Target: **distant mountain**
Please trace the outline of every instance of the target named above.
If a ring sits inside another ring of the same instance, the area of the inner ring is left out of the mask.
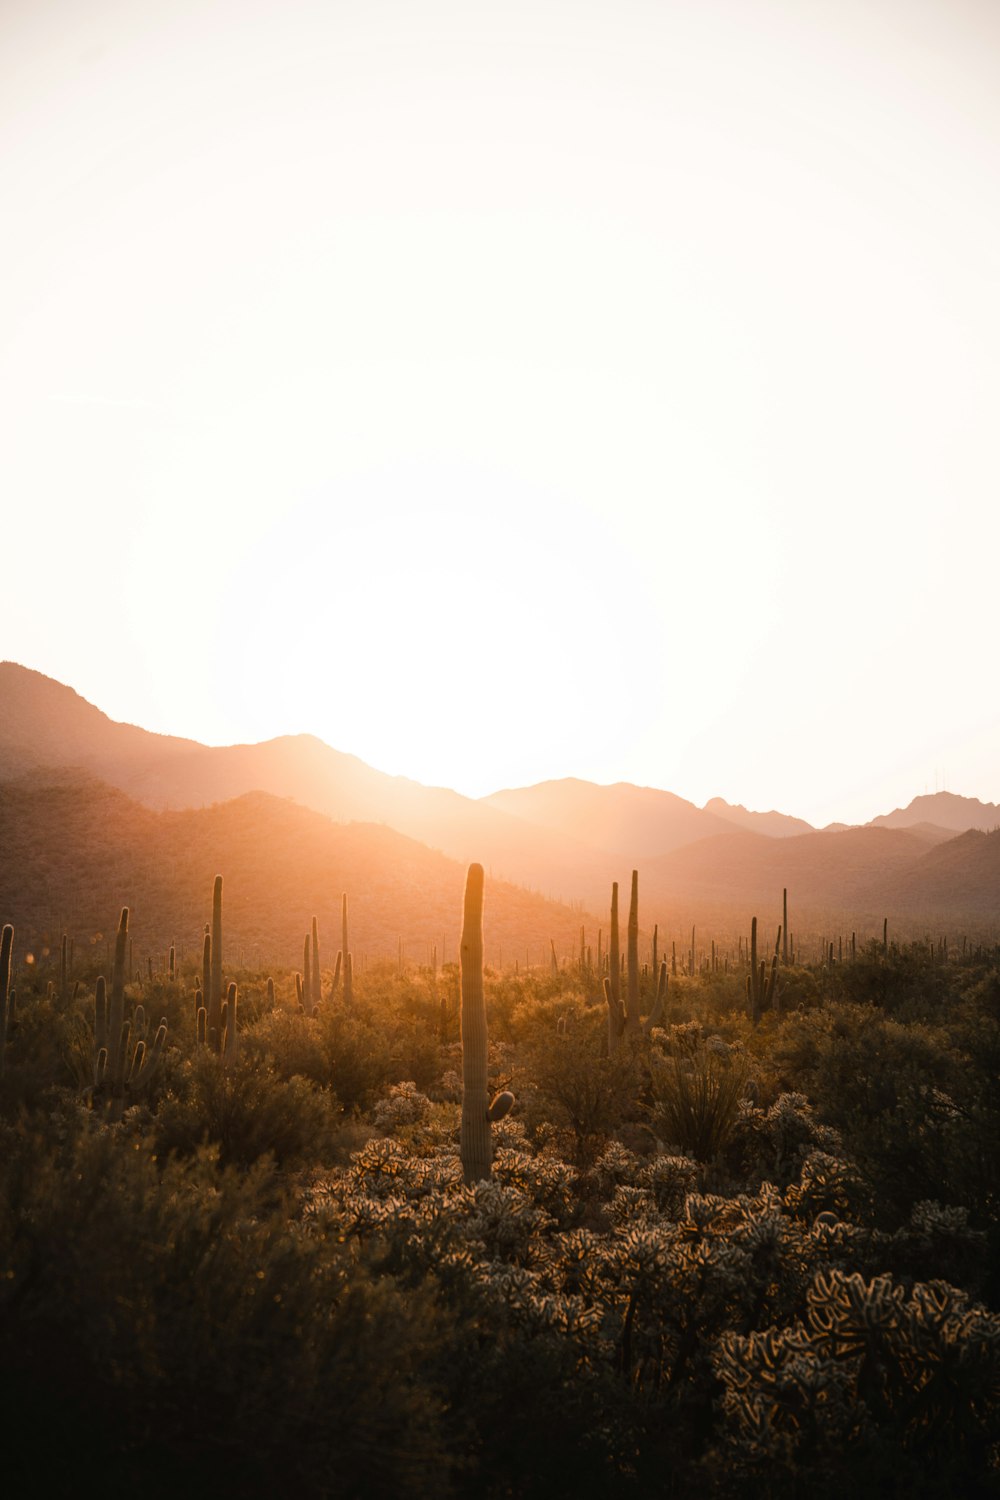
[[[14,922],[17,952],[54,950],[64,931],[75,938],[78,955],[94,947],[101,956],[123,905],[128,905],[137,961],[162,953],[175,941],[188,958],[199,952],[215,874],[223,873],[227,967],[236,967],[242,948],[248,964],[259,954],[264,965],[301,967],[302,941],[313,915],[318,916],[324,961],[331,969],[340,943],[340,894],[349,895],[352,946],[358,958],[396,957],[400,938],[410,962],[425,963],[437,944],[439,962],[457,959],[465,867],[390,829],[366,824],[335,824],[321,814],[257,791],[205,810],[157,811],[141,806],[119,790],[80,775],[38,772],[0,785],[0,920]],[[525,959],[526,944],[533,964],[548,964],[550,938],[561,956],[578,952],[580,913],[507,884],[487,879],[485,907],[486,961]]]
[[[116,723],[70,688],[40,673],[11,662],[1,662],[0,667],[0,778],[6,779],[41,766],[77,765],[98,774],[109,764],[123,763],[137,768],[171,755],[182,755],[203,749],[197,742],[156,734],[133,726]]]
[[[699,839],[728,830],[728,822],[667,791],[621,783],[604,786],[570,777],[523,788],[501,790],[481,800],[487,805],[551,831],[576,837],[589,845],[629,861],[663,854]]]
[[[743,922],[750,913],[776,920],[783,886],[789,888],[791,930],[827,932],[832,923],[881,926],[882,916],[923,922],[932,911],[953,912],[966,891],[969,909],[992,921],[990,867],[978,844],[954,840],[954,828],[1000,823],[1000,807],[942,792],[861,827],[817,830],[779,813],[754,813],[715,798],[703,809],[667,791],[620,783],[608,787],[570,778],[473,798],[385,774],[309,735],[281,737],[258,745],[212,747],[115,723],[69,688],[12,663],[0,664],[0,781],[29,773],[17,796],[36,783],[46,790],[35,811],[52,847],[24,847],[22,886],[9,886],[11,900],[27,915],[28,876],[48,863],[64,872],[51,886],[40,875],[32,895],[56,925],[86,898],[73,892],[51,807],[63,806],[70,827],[79,823],[73,810],[81,775],[107,784],[98,799],[117,835],[109,841],[97,817],[91,842],[103,852],[96,864],[80,842],[75,867],[81,890],[122,905],[129,892],[113,893],[107,877],[120,868],[141,891],[155,892],[172,924],[191,913],[169,903],[172,880],[185,889],[190,866],[166,848],[156,814],[204,812],[201,821],[178,823],[173,847],[204,850],[198,890],[223,866],[231,819],[250,827],[264,804],[279,798],[287,816],[319,814],[327,836],[361,843],[409,866],[431,856],[457,862],[448,879],[459,882],[466,863],[479,860],[490,875],[586,907],[606,926],[612,880],[627,893],[630,869],[640,870],[641,922],[665,922],[680,932],[693,921]],[[305,887],[292,882],[291,921],[301,900],[315,910],[331,895],[328,883]],[[256,814],[231,812],[236,799],[267,793]],[[279,935],[285,907],[269,927],[262,908],[252,930]],[[429,925],[410,921],[402,934],[429,931],[445,917],[446,900]],[[431,864],[418,877],[432,895],[441,883]],[[373,828],[353,833],[350,824],[380,825],[386,842],[378,847]],[[109,786],[126,796],[127,814],[110,798]],[[18,869],[7,846],[3,880]],[[139,853],[145,841],[157,852],[146,866]],[[339,889],[363,877],[351,877],[329,876]],[[88,908],[87,922],[110,919]],[[546,937],[533,925],[531,942]]]
[[[762,833],[771,837],[784,838],[815,831],[812,825],[804,820],[775,811],[763,812],[750,811],[740,804],[733,805],[716,796],[705,804],[704,811],[750,831]]]
[[[77,766],[152,808],[200,808],[258,790],[293,799],[340,822],[359,821],[383,823],[464,863],[478,861],[492,873],[559,897],[593,899],[611,883],[607,857],[568,831],[561,835],[527,825],[522,819],[448,789],[427,787],[402,777],[389,776],[309,735],[287,736],[254,745],[210,747],[116,723],[69,688],[15,663],[0,663],[0,778],[39,768]]]
[[[917,797],[905,808],[874,818],[868,826],[905,828],[922,822],[958,832],[974,829],[990,831],[1000,826],[1000,805],[982,802],[978,799],[943,791]]]

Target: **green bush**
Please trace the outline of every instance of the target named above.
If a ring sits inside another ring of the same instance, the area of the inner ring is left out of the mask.
[[[275,1073],[266,1058],[244,1056],[235,1067],[227,1068],[216,1054],[203,1050],[184,1066],[177,1091],[163,1099],[155,1123],[157,1150],[162,1153],[192,1154],[202,1145],[216,1145],[222,1165],[248,1166],[270,1154],[279,1165],[322,1161],[332,1150],[340,1111],[332,1097],[298,1075],[287,1080]]]

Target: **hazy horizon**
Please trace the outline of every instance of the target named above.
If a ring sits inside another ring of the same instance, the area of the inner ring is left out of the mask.
[[[529,789],[552,782],[570,780],[603,787],[626,786],[635,786],[643,790],[663,791],[683,798],[687,801],[694,802],[689,798],[684,798],[684,793],[673,787],[663,786],[653,783],[632,783],[620,778],[612,781],[596,781],[592,778],[579,778],[568,775],[564,777],[546,777],[537,782],[513,786],[491,787],[480,793],[467,793],[457,786],[449,789],[482,801],[506,791]],[[977,797],[976,793],[954,793],[953,789],[941,785],[917,791],[893,807],[882,807],[872,812],[871,818],[892,812],[897,808],[905,808],[917,797],[947,792],[951,795]],[[768,814],[774,812],[796,818],[802,818],[801,814],[787,807],[756,808],[738,799],[722,798],[729,805],[756,814]],[[389,771],[384,767],[368,762],[363,762],[376,771],[418,782],[419,778],[410,775],[404,770]],[[243,745],[261,743],[257,741],[223,742],[197,741],[209,748],[224,748],[239,744]],[[311,731],[291,731],[279,731],[268,739],[294,738],[301,734],[310,734]],[[331,749],[359,759],[350,747],[342,745],[329,745]],[[0,667],[11,665],[33,671],[41,670],[29,667],[24,663],[0,662]],[[702,804],[692,803],[697,807],[705,810],[718,794],[714,794]],[[419,782],[423,785],[447,788],[447,784],[442,782]],[[131,721],[112,721],[129,723],[133,727],[144,729],[148,727]],[[171,730],[157,730],[149,732],[173,735]],[[172,737],[196,740],[197,736],[178,736]],[[829,819],[831,823],[844,822],[848,819]],[[979,796],[979,802],[988,803],[990,799]],[[100,704],[91,704],[97,709],[104,712]],[[61,684],[75,691],[72,684]],[[856,822],[865,823],[871,820],[867,818]],[[328,741],[321,742],[328,745]]]
[[[300,0],[287,5],[10,1],[0,17],[0,184],[9,212],[0,354],[7,573],[0,601],[0,653],[68,684],[115,719],[217,745],[306,731],[384,771],[473,795],[565,777],[663,787],[701,806],[712,797],[823,823],[863,822],[936,788],[1000,802],[1000,722],[990,692],[996,631],[987,572],[1000,543],[993,393],[1000,387],[1000,288],[997,283],[1000,9],[981,0],[849,0],[803,7],[779,0],[484,7],[379,0],[361,10]]]

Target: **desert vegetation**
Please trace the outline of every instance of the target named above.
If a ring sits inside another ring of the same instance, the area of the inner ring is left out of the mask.
[[[458,962],[354,964],[351,935],[357,902],[342,899],[336,934],[302,912],[303,970],[265,973],[237,965],[227,946],[224,880],[205,885],[202,938],[154,957],[133,950],[127,909],[106,915],[114,951],[66,938],[32,963],[9,924],[0,947],[0,1340],[11,1492],[71,1493],[88,1473],[147,1494],[511,1496],[689,1494],[776,1496],[995,1494],[1000,1473],[1000,951],[881,936],[800,962],[786,943],[753,930],[732,956],[708,934],[693,935],[688,963],[642,936],[634,875],[624,944],[614,917],[596,945],[528,971],[484,963],[483,870],[472,866],[451,942]]]

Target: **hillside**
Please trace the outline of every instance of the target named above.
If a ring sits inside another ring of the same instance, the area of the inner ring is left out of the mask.
[[[917,862],[899,875],[887,888],[887,896],[897,907],[939,918],[950,917],[956,920],[972,917],[995,924],[1000,916],[1000,830],[987,833],[977,829],[970,830],[930,850]]]
[[[216,872],[224,875],[228,957],[234,963],[240,949],[270,965],[301,966],[302,940],[313,913],[319,920],[323,950],[331,965],[340,944],[340,894],[349,895],[352,947],[358,955],[396,957],[400,938],[411,961],[424,963],[437,944],[439,961],[456,958],[465,867],[388,828],[360,823],[339,825],[310,810],[259,792],[205,809],[155,812],[94,779],[39,774],[0,786],[0,839],[6,855],[0,866],[0,915],[15,925],[19,949],[55,947],[63,931],[102,953],[122,905],[129,905],[136,954],[162,953],[173,940],[188,956],[199,950]],[[487,958],[525,961],[527,945],[532,965],[547,963],[550,937],[562,954],[578,950],[580,914],[492,878],[487,884]]]

